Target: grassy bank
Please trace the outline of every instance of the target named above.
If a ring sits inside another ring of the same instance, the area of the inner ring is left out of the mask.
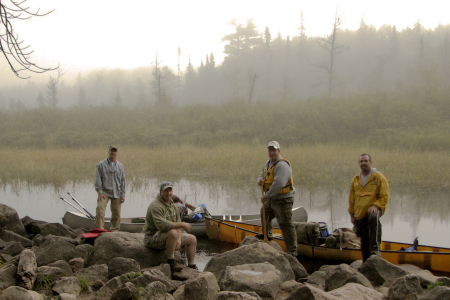
[[[397,151],[369,148],[318,144],[318,145],[283,147],[282,155],[290,160],[294,170],[294,179],[297,186],[301,185],[311,188],[323,186],[337,187],[348,186],[352,177],[358,172],[357,157],[365,151],[372,155],[374,167],[386,174],[392,186],[419,189],[425,188],[442,189],[449,188],[448,181],[450,177],[450,158],[446,152],[442,151],[423,152],[419,151]],[[142,147],[120,147],[118,159],[124,164],[128,183],[131,188],[141,188],[145,183],[147,178],[154,177],[163,180],[175,180],[184,177],[200,181],[217,182],[226,186],[227,184],[252,185],[267,159],[266,145],[239,145],[226,144],[212,147],[197,147],[189,145],[168,146],[149,149]],[[38,186],[45,185],[60,187],[72,182],[78,183],[93,182],[95,175],[95,166],[101,160],[107,157],[107,148],[66,149],[52,148],[50,149],[3,149],[2,166],[0,173],[1,184]]]

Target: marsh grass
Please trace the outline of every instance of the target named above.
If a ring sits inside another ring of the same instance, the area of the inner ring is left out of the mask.
[[[82,291],[88,291],[94,284],[94,282],[82,276],[77,276],[79,283],[81,287]]]
[[[34,284],[35,290],[50,290],[53,283],[53,281],[48,276],[44,276],[44,277],[37,279]]]
[[[360,154],[368,153],[372,156],[373,166],[386,175],[392,185],[434,188],[448,188],[448,178],[450,178],[450,156],[443,151],[426,152],[407,150],[388,150],[357,146],[315,144],[317,145],[282,147],[281,154],[290,161],[293,167],[295,184],[311,188],[325,186],[347,186],[352,177],[359,171],[357,160]],[[133,190],[145,187],[148,178],[171,179],[189,178],[197,181],[216,182],[226,185],[241,185],[254,184],[257,176],[268,158],[266,146],[254,143],[255,145],[224,144],[211,147],[198,147],[190,145],[168,146],[153,148],[119,146],[118,160],[124,165],[128,184]],[[107,149],[101,148],[67,149],[51,148],[53,149],[2,149],[3,159],[0,171],[0,183],[15,186],[47,186],[62,187],[69,183],[93,183],[95,176],[95,167],[98,162],[107,157]]]

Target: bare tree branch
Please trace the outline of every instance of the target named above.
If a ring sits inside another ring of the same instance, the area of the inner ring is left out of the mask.
[[[18,77],[24,79],[31,77],[22,77],[19,73],[26,70],[35,73],[42,73],[48,71],[58,69],[56,68],[44,68],[37,65],[30,60],[30,56],[33,52],[28,45],[24,45],[23,40],[20,40],[18,36],[15,32],[10,20],[27,20],[33,17],[38,17],[45,16],[53,12],[53,10],[45,13],[40,13],[40,8],[33,12],[30,7],[24,5],[28,0],[19,1],[9,0],[10,4],[5,4],[5,1],[0,0],[0,51],[5,58],[13,73]]]

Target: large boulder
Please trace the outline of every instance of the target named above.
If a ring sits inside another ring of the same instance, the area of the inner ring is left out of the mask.
[[[304,285],[295,290],[286,298],[283,300],[339,300],[341,299],[337,297],[319,289],[309,284],[305,283]],[[355,298],[351,299],[355,300]]]
[[[325,291],[331,291],[352,282],[354,283],[358,283],[369,288],[373,288],[369,280],[363,275],[347,264],[342,264],[330,269],[326,272],[325,281]]]
[[[325,280],[326,274],[324,271],[320,271],[320,270],[311,274],[308,278],[306,282],[320,289],[325,291]]]
[[[360,272],[371,282],[374,287],[383,286],[389,287],[392,282],[396,279],[409,274],[410,273],[401,268],[373,254],[360,268]]]
[[[228,266],[233,266],[247,264],[251,264],[268,262],[281,272],[281,280],[282,282],[296,279],[295,275],[287,258],[280,252],[269,245],[262,243],[255,243],[247,245],[232,250],[213,257],[211,259],[207,264],[204,271],[213,273],[219,282],[220,282],[225,274],[226,268]]]
[[[165,275],[160,270],[154,269],[152,270],[143,272],[141,275],[136,278],[131,280],[132,283],[137,287],[145,287],[149,284],[156,281],[163,283],[166,287],[167,291],[171,293],[175,291],[179,286],[179,284],[175,281],[167,279]]]
[[[5,242],[19,242],[21,243],[23,247],[31,247],[32,245],[32,241],[25,237],[12,231],[8,230],[0,230],[0,239],[1,239]]]
[[[105,264],[97,264],[99,265],[94,265],[79,270],[73,274],[78,277],[83,278],[88,281],[93,282],[97,280],[101,280],[105,283],[108,279],[108,266]]]
[[[20,259],[19,261],[17,273],[19,281],[19,286],[23,287],[28,290],[30,290],[33,288],[37,273],[37,266],[36,259],[35,255],[33,251],[29,249],[24,249],[20,255]]]
[[[275,299],[280,291],[281,279],[281,273],[272,265],[267,262],[262,263],[231,266],[227,266],[225,274],[221,281],[219,281],[219,285],[222,291],[251,292],[253,291],[263,298],[267,298],[269,297]]]
[[[0,203],[0,227],[1,229],[5,229],[16,233],[22,236],[26,236],[26,231],[23,225],[18,216],[18,214],[16,210],[4,204]]]
[[[138,272],[140,271],[140,267],[139,265],[134,259],[121,257],[116,257],[111,260],[107,265],[108,265],[108,277],[111,278],[124,274],[132,272]]]
[[[412,275],[407,275],[396,279],[390,286],[388,292],[388,298],[392,300],[402,300],[417,299],[417,295],[423,294],[423,289],[421,288],[420,281],[417,275],[411,274]]]
[[[69,262],[73,259],[76,258],[81,258],[85,260],[93,249],[93,246],[89,244],[82,244],[76,246],[68,251],[63,253],[62,256],[62,260]]]
[[[116,257],[132,258],[139,264],[141,268],[147,268],[153,266],[159,265],[167,262],[167,256],[166,251],[151,250],[144,246],[144,234],[140,233],[114,232],[107,232],[101,234],[95,241],[94,247],[86,259],[85,264],[88,266],[95,264],[106,264]]]
[[[13,263],[9,262],[5,264],[0,268],[0,291],[12,286],[16,285],[16,281],[17,267],[18,266]]]
[[[144,299],[161,300],[175,300],[175,297],[168,293],[167,292],[166,287],[160,282],[152,282],[146,286],[144,293]]]
[[[121,286],[115,291],[113,293],[111,297],[111,300],[133,300],[134,297],[132,296],[134,295],[136,291],[136,287],[130,282],[127,282]]]
[[[341,287],[330,292],[329,294],[343,300],[354,300],[358,299],[369,300],[381,300],[385,299],[382,293],[375,290],[356,283],[349,283]]]
[[[37,268],[37,271],[35,287],[37,290],[48,289],[50,288],[52,284],[58,280],[63,277],[69,276],[66,271],[58,267],[42,266]]]
[[[24,249],[23,245],[19,242],[8,242],[4,248],[1,251],[2,254],[7,254],[13,256],[19,255]]]
[[[121,286],[126,283],[130,281],[130,280],[127,276],[123,275],[121,275],[113,278],[106,282],[106,284],[99,289],[97,293],[96,298],[98,300],[109,300],[115,291]]]
[[[69,263],[65,261],[61,260],[59,260],[52,263],[48,264],[48,267],[55,267],[60,268],[65,271],[66,275],[67,276],[68,276],[72,275],[73,271]]]
[[[65,254],[69,252],[76,247],[76,246],[64,240],[59,237],[53,237],[48,239],[39,247],[33,246],[33,249],[36,255],[37,263],[38,266],[48,265],[50,263],[54,262],[58,260],[62,260]]]
[[[425,290],[423,294],[419,296],[418,300],[450,300],[450,289],[449,287],[439,286],[435,286],[435,287]]]
[[[70,276],[72,277],[63,277],[56,281],[52,288],[52,291],[58,294],[65,293],[72,294],[77,296],[80,294],[81,290],[81,286],[77,277],[76,277]]]
[[[207,300],[214,299],[216,295],[220,290],[217,280],[213,273],[209,272],[203,272],[197,276],[186,281],[185,285],[184,294],[184,300]]]
[[[439,278],[431,273],[429,270],[424,270],[414,265],[406,264],[400,264],[402,265],[397,265],[401,268],[411,274],[414,274],[418,276],[422,288],[426,288],[429,284],[436,282]]]
[[[44,300],[44,297],[38,293],[34,291],[30,291],[21,287],[16,286],[12,286],[3,291],[3,292],[0,297],[0,300]]]
[[[262,298],[257,294],[253,292],[242,292],[224,291],[220,291],[217,295],[216,293],[216,298],[213,300],[262,300]]]
[[[41,228],[40,229],[40,232],[36,232],[42,234],[44,237],[50,234],[52,235],[72,238],[76,238],[78,236],[78,232],[75,231],[68,226],[64,224],[56,223],[48,223],[37,227]]]

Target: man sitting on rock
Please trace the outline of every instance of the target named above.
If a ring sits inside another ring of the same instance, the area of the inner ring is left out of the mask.
[[[176,263],[174,256],[174,252],[182,246],[187,245],[186,254],[188,261],[188,268],[198,269],[194,262],[197,243],[196,237],[185,232],[185,229],[188,233],[193,225],[181,221],[179,210],[172,200],[173,194],[173,187],[171,182],[166,181],[161,184],[159,193],[156,198],[149,206],[147,211],[144,230],[145,234],[144,243],[148,248],[153,249],[166,250],[169,264],[172,272],[177,272],[181,271],[183,266]]]

